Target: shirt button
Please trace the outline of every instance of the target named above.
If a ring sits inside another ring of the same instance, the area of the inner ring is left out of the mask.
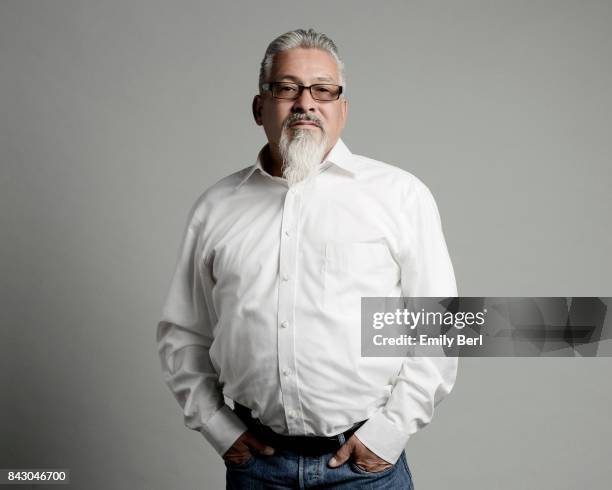
[[[286,282],[287,281],[289,281],[290,277],[288,274],[283,274],[282,279],[282,280]]]
[[[290,236],[290,232],[291,231],[287,230],[286,229],[285,234],[288,238]]]
[[[291,369],[284,369],[283,371],[283,375],[287,377],[288,376],[290,376],[292,372]]]
[[[281,323],[281,327],[283,328],[287,328],[289,325],[288,321],[284,321]]]
[[[288,413],[289,417],[293,418],[297,417],[297,411],[292,409],[291,411],[290,409]]]

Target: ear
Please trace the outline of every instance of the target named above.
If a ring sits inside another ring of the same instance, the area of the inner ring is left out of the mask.
[[[257,125],[261,126],[263,124],[262,121],[262,99],[260,95],[255,95],[252,104],[252,111],[254,119]]]
[[[341,100],[342,121],[342,128],[344,128],[346,124],[348,113],[348,100],[344,96]]]

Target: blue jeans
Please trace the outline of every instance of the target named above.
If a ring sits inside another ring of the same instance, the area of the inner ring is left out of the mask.
[[[226,463],[226,482],[228,490],[251,490],[270,489],[275,490],[321,488],[353,490],[400,490],[413,490],[412,477],[403,451],[395,465],[381,472],[369,473],[356,466],[351,460],[336,468],[330,468],[326,465],[335,453],[330,453],[319,456],[303,456],[287,450],[276,449],[273,456],[253,455],[247,462],[240,464]]]

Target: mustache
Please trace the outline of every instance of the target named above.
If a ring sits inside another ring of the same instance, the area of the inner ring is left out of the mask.
[[[285,129],[296,123],[300,121],[307,121],[315,123],[320,129],[323,129],[321,120],[317,117],[313,115],[306,113],[297,113],[293,114],[286,119],[283,125]]]

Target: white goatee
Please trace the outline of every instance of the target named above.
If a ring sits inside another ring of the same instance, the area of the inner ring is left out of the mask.
[[[286,125],[283,129],[279,143],[279,151],[283,162],[282,167],[283,177],[286,178],[290,187],[312,175],[316,170],[323,158],[327,143],[327,139],[325,134],[322,129],[307,129],[297,128],[293,129]]]

